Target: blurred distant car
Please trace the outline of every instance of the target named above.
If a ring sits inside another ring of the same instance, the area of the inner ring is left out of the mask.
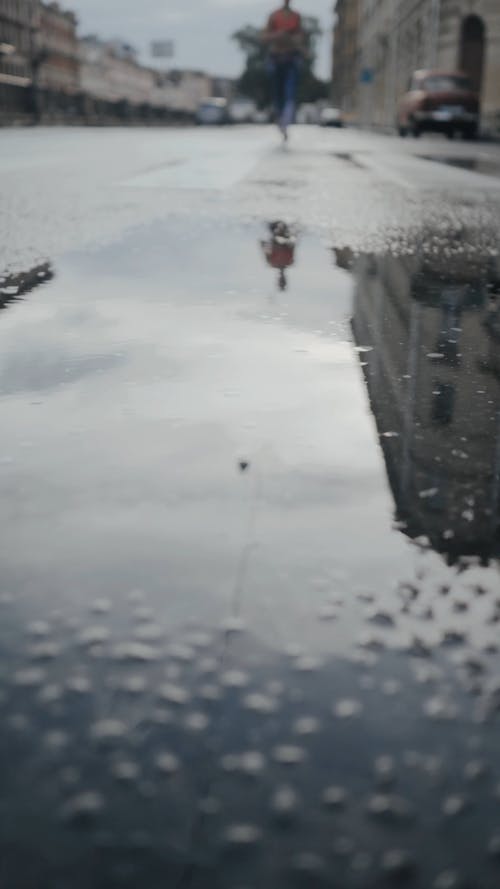
[[[318,107],[313,103],[304,103],[298,109],[296,117],[296,122],[299,124],[318,124],[319,120],[319,114]]]
[[[229,103],[228,110],[229,119],[231,123],[250,123],[254,121],[254,116],[257,109],[254,101],[245,97],[236,97]]]
[[[253,122],[257,124],[266,124],[270,122],[271,118],[271,113],[267,108],[262,110],[256,110],[253,116]]]
[[[326,107],[321,110],[319,120],[320,125],[326,127],[328,126],[333,127],[341,127],[344,125],[341,111],[337,108],[331,107]]]
[[[478,93],[474,90],[469,79],[463,74],[456,72],[447,72],[432,70],[421,70],[414,73],[411,79],[408,92],[403,96],[399,104],[397,115],[397,127],[400,135],[405,136],[409,133],[417,137],[424,131],[436,131],[445,133],[450,139],[456,132],[460,132],[464,138],[473,139],[478,135],[480,112],[480,102]]]
[[[228,111],[228,104],[226,98],[214,98],[203,99],[199,104],[196,113],[196,122],[200,125],[219,125],[227,123],[229,118]]]

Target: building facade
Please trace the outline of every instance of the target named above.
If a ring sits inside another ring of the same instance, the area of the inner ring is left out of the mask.
[[[336,26],[334,30],[333,47],[333,63],[332,96],[333,103],[342,109],[347,120],[357,115],[360,64],[359,59],[359,30],[360,0],[338,0],[336,8]]]
[[[96,115],[105,118],[111,116],[121,118],[141,116],[145,119],[166,119],[170,117],[194,114],[200,102],[211,95],[212,83],[211,78],[202,72],[186,70],[174,70],[163,72],[140,65],[133,49],[129,46],[112,42],[103,42],[93,35],[80,40],[80,90],[84,98],[88,116]]]
[[[174,70],[157,74],[157,84],[156,103],[174,112],[182,114],[194,114],[200,102],[212,95],[212,79],[203,72],[187,70]]]
[[[442,0],[437,55],[438,65],[447,68],[454,65],[467,73],[481,94],[484,123],[491,129],[500,130],[500,3],[495,0]]]
[[[211,78],[212,84],[211,95],[214,97],[218,97],[225,98],[228,102],[233,98],[236,88],[236,83],[234,78],[214,76],[216,77]]]
[[[107,43],[106,66],[106,87],[113,102],[127,103],[131,108],[152,104],[155,79],[154,73],[151,69],[141,66],[138,62],[135,50],[127,44],[116,42]]]
[[[217,83],[206,73],[194,70],[180,70],[160,71],[141,64],[133,47],[120,41],[104,41],[95,36],[80,38],[77,34],[77,19],[73,12],[63,9],[58,3],[41,0],[0,0],[0,124],[25,121],[97,123],[150,123],[192,119],[200,103],[212,95],[214,89],[229,89],[229,81],[219,78]]]
[[[435,68],[450,71],[461,70],[468,74],[481,95],[484,129],[494,131],[500,130],[500,3],[496,0],[354,0],[337,0],[337,22],[334,35],[333,88],[338,103],[343,106],[352,102],[353,90],[345,59],[356,59],[353,76],[357,84],[353,116],[360,123],[368,125],[394,126],[398,98],[407,90],[410,76],[416,69]],[[356,17],[347,8],[359,5]],[[357,54],[353,55],[352,47],[356,42]],[[357,34],[352,35],[357,22]]]
[[[110,91],[107,80],[108,60],[109,52],[107,44],[96,36],[90,35],[80,40],[80,90],[92,101],[100,101],[104,103],[111,100]]]
[[[31,104],[32,64],[33,42],[38,25],[39,8],[36,0],[0,0],[0,114],[2,118],[15,120],[17,116],[29,113]]]
[[[36,41],[35,64],[35,82],[40,114],[48,119],[73,111],[76,115],[78,108],[77,98],[80,88],[80,54],[77,33],[77,19],[73,12],[62,9],[57,3],[40,3],[39,24]]]
[[[156,78],[156,73],[138,63],[135,50],[129,45],[115,41],[109,42],[101,40],[95,36],[87,36],[80,41],[80,88],[87,118],[98,119],[104,122],[109,118],[124,121],[133,118],[148,118],[149,112],[154,106]]]

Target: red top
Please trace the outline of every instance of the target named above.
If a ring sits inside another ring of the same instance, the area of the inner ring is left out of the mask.
[[[271,14],[268,25],[268,30],[272,32],[275,31],[284,31],[290,33],[299,32],[301,29],[301,18],[300,14],[294,11],[281,8]]]
[[[264,245],[264,250],[267,261],[270,266],[277,269],[284,269],[293,265],[294,263],[294,245],[278,244],[274,241],[270,244]]]

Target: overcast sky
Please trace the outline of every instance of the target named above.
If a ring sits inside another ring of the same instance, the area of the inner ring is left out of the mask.
[[[148,49],[151,40],[174,39],[176,46],[176,56],[170,65],[178,67],[200,68],[217,75],[237,75],[242,69],[242,56],[230,37],[239,26],[246,24],[262,25],[270,11],[280,4],[279,0],[162,0],[91,0],[63,0],[62,5],[77,12],[80,23],[80,34],[95,33],[104,38],[120,38],[132,44],[140,51],[142,61],[150,62]],[[333,0],[296,0],[297,11],[318,16],[325,33],[321,42],[317,72],[322,77],[329,77]]]

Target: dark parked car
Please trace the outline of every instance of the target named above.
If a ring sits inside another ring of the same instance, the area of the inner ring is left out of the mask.
[[[397,125],[400,136],[404,136],[410,133],[418,137],[423,131],[436,131],[443,132],[451,139],[457,131],[465,138],[474,139],[479,130],[480,108],[479,95],[474,91],[468,78],[462,73],[430,70],[415,72],[411,79],[408,92],[402,97],[398,108]]]

